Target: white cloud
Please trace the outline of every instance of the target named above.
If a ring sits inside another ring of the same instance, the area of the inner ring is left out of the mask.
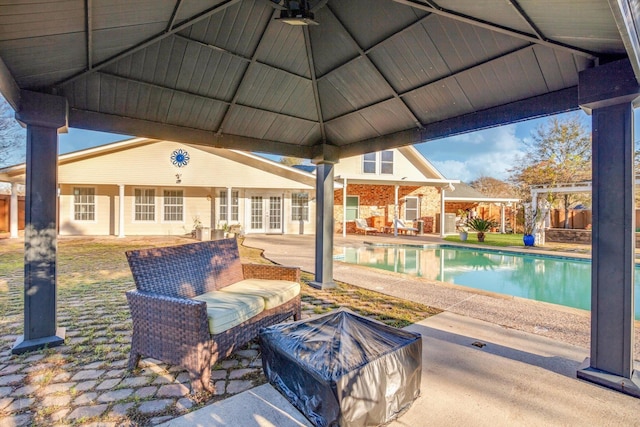
[[[484,175],[504,180],[510,174],[506,171],[513,166],[516,156],[523,153],[524,145],[522,140],[516,136],[516,124],[456,136],[416,145],[417,149],[428,159],[449,179],[457,179],[468,182]]]

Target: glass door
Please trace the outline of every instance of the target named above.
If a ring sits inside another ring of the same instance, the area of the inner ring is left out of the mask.
[[[250,207],[249,229],[248,231],[256,233],[283,233],[283,216],[282,197],[274,195],[272,196],[264,195],[266,196],[250,196]]]
[[[282,197],[278,196],[270,196],[268,201],[269,205],[268,210],[268,226],[267,233],[282,233],[283,229],[282,222]]]

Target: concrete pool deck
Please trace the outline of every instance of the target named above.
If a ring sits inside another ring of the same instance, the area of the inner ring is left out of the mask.
[[[337,261],[334,265],[334,280],[351,284],[397,297],[422,303],[435,308],[496,324],[508,328],[543,336],[587,349],[590,345],[590,312],[582,310],[479,290],[432,280],[344,263]],[[264,249],[264,256],[278,264],[300,266],[303,271],[313,272],[315,267],[314,250],[314,236],[295,235],[269,236],[247,236],[244,245]],[[451,243],[433,235],[417,236],[409,236],[375,235],[371,236],[355,235],[335,236],[334,246],[359,246],[365,242],[395,244],[406,244]],[[526,250],[548,254],[584,257],[586,255],[569,252],[548,251],[542,248]],[[640,360],[640,322],[636,322],[635,337],[635,358]]]
[[[559,425],[639,425],[640,400],[576,379],[575,372],[589,353],[589,312],[517,298],[502,296],[432,281],[336,262],[334,268],[334,279],[446,310],[408,327],[423,336],[423,364],[421,394],[408,411],[390,425],[394,427],[432,425],[517,426]],[[170,421],[166,427],[239,425],[246,426],[309,426],[308,422],[270,384],[266,384]],[[265,249],[265,257],[282,264],[296,265],[307,271],[314,270],[314,236],[248,236],[244,245]],[[385,243],[437,243],[442,241],[434,237],[415,238],[379,236],[336,237],[335,246],[358,245],[365,241]]]

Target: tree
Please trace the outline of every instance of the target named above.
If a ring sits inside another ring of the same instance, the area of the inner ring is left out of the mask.
[[[511,174],[510,179],[519,189],[523,198],[527,199],[530,192],[530,187],[534,185],[542,185],[553,186],[565,183],[574,183],[591,180],[591,138],[590,131],[577,113],[563,118],[552,117],[545,123],[538,126],[532,135],[532,141],[527,144],[526,155],[518,157],[517,166],[509,170]],[[561,196],[565,213],[565,228],[568,228],[568,209],[574,203],[588,199],[588,196],[564,192]],[[553,204],[558,198],[557,193],[548,193],[548,201]]]
[[[506,198],[514,197],[516,191],[511,184],[489,176],[482,176],[469,183],[469,186],[489,197]]]
[[[298,165],[303,163],[303,160],[295,157],[282,156],[279,162],[285,165],[290,166]]]
[[[0,97],[0,167],[19,163],[25,161],[25,153],[26,131],[14,118],[14,114],[13,110],[7,102]]]

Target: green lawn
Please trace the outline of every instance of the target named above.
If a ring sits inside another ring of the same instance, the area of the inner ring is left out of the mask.
[[[470,232],[468,234],[468,238],[465,242],[461,242],[459,235],[446,236],[445,240],[452,242],[471,244],[494,246],[524,246],[523,241],[523,234],[511,234],[489,233],[485,233],[485,242],[478,242],[476,233]]]

